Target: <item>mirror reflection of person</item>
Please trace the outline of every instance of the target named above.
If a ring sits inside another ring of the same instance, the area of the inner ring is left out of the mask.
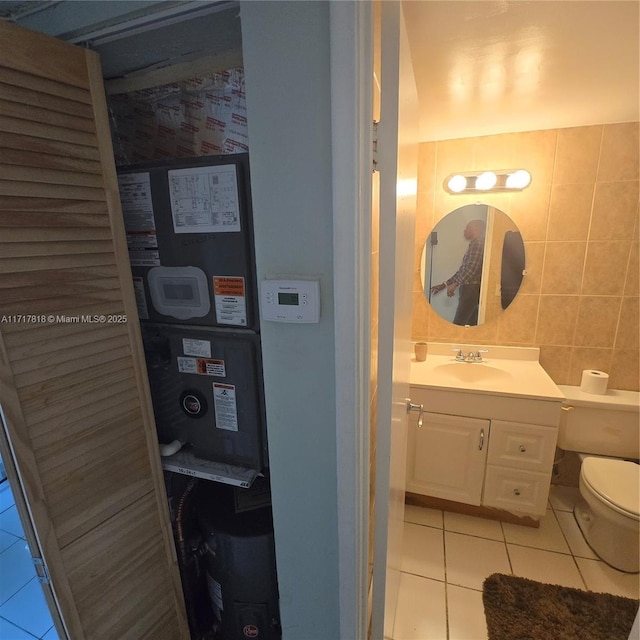
[[[464,237],[469,241],[469,245],[463,257],[461,265],[455,274],[440,284],[431,287],[431,293],[436,294],[447,288],[447,296],[452,297],[459,288],[459,295],[458,304],[453,321],[455,325],[477,325],[480,293],[480,288],[485,240],[485,221],[477,219],[469,222],[464,231]]]

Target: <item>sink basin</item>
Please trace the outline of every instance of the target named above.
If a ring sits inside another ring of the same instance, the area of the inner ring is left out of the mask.
[[[539,349],[531,347],[517,347],[494,345],[482,345],[481,349],[477,345],[442,343],[428,343],[427,358],[423,361],[411,360],[410,380],[412,386],[428,389],[437,389],[448,392],[453,391],[468,391],[474,394],[485,394],[551,400],[563,400],[564,396],[539,363]],[[486,349],[489,355],[484,362],[457,362],[451,352],[474,353]]]
[[[435,366],[433,369],[433,375],[443,376],[454,379],[461,382],[504,381],[511,380],[512,376],[510,373],[498,368],[482,363],[472,363],[454,362]]]

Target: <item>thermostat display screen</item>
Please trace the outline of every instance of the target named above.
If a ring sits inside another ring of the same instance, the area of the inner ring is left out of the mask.
[[[299,295],[296,293],[288,293],[278,292],[278,303],[281,305],[299,305]]]
[[[277,279],[268,279],[261,282],[261,309],[263,319],[278,322],[303,323],[318,323],[320,316],[320,289],[318,280],[290,279],[283,280]]]
[[[195,297],[195,293],[194,289],[191,285],[185,284],[164,283],[163,286],[164,295],[169,300],[193,300]]]

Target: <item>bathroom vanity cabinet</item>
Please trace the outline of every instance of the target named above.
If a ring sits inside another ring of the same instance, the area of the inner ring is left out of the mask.
[[[424,407],[422,427],[418,427],[418,414],[412,413],[409,420],[406,490],[411,493],[463,504],[502,510],[518,516],[540,517],[545,514],[551,479],[563,395],[539,365],[537,359],[524,362],[517,361],[509,364],[495,360],[491,363],[493,370],[507,373],[497,384],[498,375],[485,368],[495,381],[486,383],[482,368],[470,369],[473,365],[460,364],[459,370],[449,363],[437,365],[412,362],[411,381],[411,401]],[[439,371],[452,372],[459,378],[455,382],[449,377],[439,375]]]
[[[472,393],[426,389],[411,386],[411,399],[434,411],[425,411],[422,428],[417,426],[417,415],[409,420],[407,474],[406,491],[472,505],[481,505],[503,509],[517,514],[539,516],[545,514],[555,450],[560,407],[545,401],[521,400],[492,396],[491,401]],[[535,419],[538,424],[530,424],[527,419]]]

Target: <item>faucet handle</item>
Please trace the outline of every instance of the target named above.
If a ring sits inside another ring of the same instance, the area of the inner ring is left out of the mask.
[[[456,352],[456,357],[455,359],[459,361],[464,361],[465,357],[463,353],[461,348],[452,348],[451,350],[455,352]]]
[[[476,353],[473,356],[475,362],[483,362],[482,353],[486,353],[489,351],[486,349],[478,349]]]

